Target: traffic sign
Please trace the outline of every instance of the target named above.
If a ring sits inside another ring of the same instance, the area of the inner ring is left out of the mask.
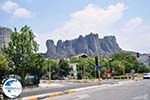
[[[134,74],[135,72],[134,68],[133,70],[132,68],[131,73]]]
[[[95,71],[100,71],[101,70],[101,66],[95,66]]]

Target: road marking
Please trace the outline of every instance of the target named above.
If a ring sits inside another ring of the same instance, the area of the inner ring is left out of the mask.
[[[142,95],[131,98],[131,100],[149,100],[148,95],[149,94],[144,94],[146,95]]]
[[[82,95],[78,95],[72,98],[72,100],[80,100],[85,98],[89,98],[91,96],[87,94],[80,94]]]

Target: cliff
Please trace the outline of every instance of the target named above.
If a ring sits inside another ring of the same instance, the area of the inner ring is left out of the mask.
[[[55,45],[53,40],[47,40],[46,44],[47,48],[47,52],[46,52],[45,56],[51,58],[62,58],[72,56],[78,55],[82,53],[84,53],[90,56],[100,55],[104,56],[108,56],[113,53],[116,52],[118,52],[122,50],[119,46],[117,42],[116,43],[116,39],[115,36],[106,36],[103,38],[102,39],[98,37],[98,34],[94,34],[92,33],[88,35],[87,34],[84,38],[81,34],[78,38],[71,40],[67,40],[65,41],[59,40],[56,45]]]

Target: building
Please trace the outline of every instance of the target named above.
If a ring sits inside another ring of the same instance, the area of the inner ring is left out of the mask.
[[[8,45],[8,43],[10,40],[10,35],[12,32],[12,30],[8,28],[4,27],[0,27],[0,52],[2,47],[3,49],[3,47]]]

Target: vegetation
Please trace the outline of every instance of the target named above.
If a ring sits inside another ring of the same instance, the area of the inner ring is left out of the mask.
[[[82,58],[83,57],[76,58],[72,58],[68,61],[62,59],[58,62],[55,60],[50,59],[46,59],[44,58],[44,54],[38,53],[37,54],[38,49],[38,45],[35,39],[34,33],[32,31],[29,26],[25,26],[18,32],[15,27],[13,34],[12,32],[11,36],[11,40],[8,45],[8,46],[3,48],[3,51],[6,56],[2,55],[0,55],[0,79],[2,79],[2,75],[3,76],[7,74],[15,74],[19,75],[23,79],[22,83],[24,83],[25,76],[29,74],[31,75],[35,75],[40,79],[43,75],[47,76],[51,75],[50,78],[55,79],[66,77],[69,75],[71,70],[72,70],[69,66],[70,63],[76,63],[77,65],[78,78],[81,79],[89,79],[97,77],[98,75],[97,71],[95,71],[95,61],[94,57],[90,57]],[[150,68],[143,65],[139,64],[135,56],[127,52],[122,52],[118,53],[112,54],[110,58],[107,58],[99,57],[98,65],[101,66],[101,76],[105,76],[106,70],[110,69],[113,75],[122,75],[126,73],[131,73],[129,72],[133,69],[138,73],[149,72]]]
[[[95,69],[94,71],[95,67],[95,62],[94,58],[73,58],[73,60],[72,58],[70,62],[73,63],[77,63],[77,66],[78,78],[81,79],[94,78],[95,76]]]
[[[71,67],[70,69],[68,62],[62,59],[59,61],[58,67],[59,65],[58,69],[57,73],[58,71],[58,77],[62,78],[67,76],[68,75],[69,75],[70,70],[71,72]]]
[[[44,76],[46,76],[47,80],[49,78],[49,74],[50,74],[50,78],[52,79],[56,79],[58,76],[58,63],[54,60],[50,59],[46,59],[48,60],[45,60],[45,68],[46,70]],[[49,72],[50,72],[51,73],[49,73]]]
[[[24,81],[26,75],[29,74],[35,74],[40,78],[43,72],[42,68],[44,63],[44,56],[41,54],[37,53],[38,48],[38,44],[37,43],[34,39],[35,39],[35,37],[32,31],[29,26],[25,26],[22,28],[21,29],[19,33],[15,27],[13,34],[12,32],[11,36],[11,40],[8,45],[8,47],[4,47],[3,51],[7,56],[10,60],[11,61],[9,66],[10,66],[11,69],[13,69],[13,73],[16,74],[20,75]],[[23,81],[22,83],[24,83]]]
[[[120,75],[121,74],[130,73],[130,72],[133,68],[136,72],[139,70],[137,70],[139,66],[139,64],[136,58],[136,57],[131,54],[127,52],[119,52],[121,53],[116,53],[111,56],[111,60],[112,70],[116,71],[118,75],[119,74]]]
[[[2,77],[8,73],[9,67],[9,65],[8,67],[9,63],[8,59],[4,56],[0,54],[0,83],[2,81]]]

